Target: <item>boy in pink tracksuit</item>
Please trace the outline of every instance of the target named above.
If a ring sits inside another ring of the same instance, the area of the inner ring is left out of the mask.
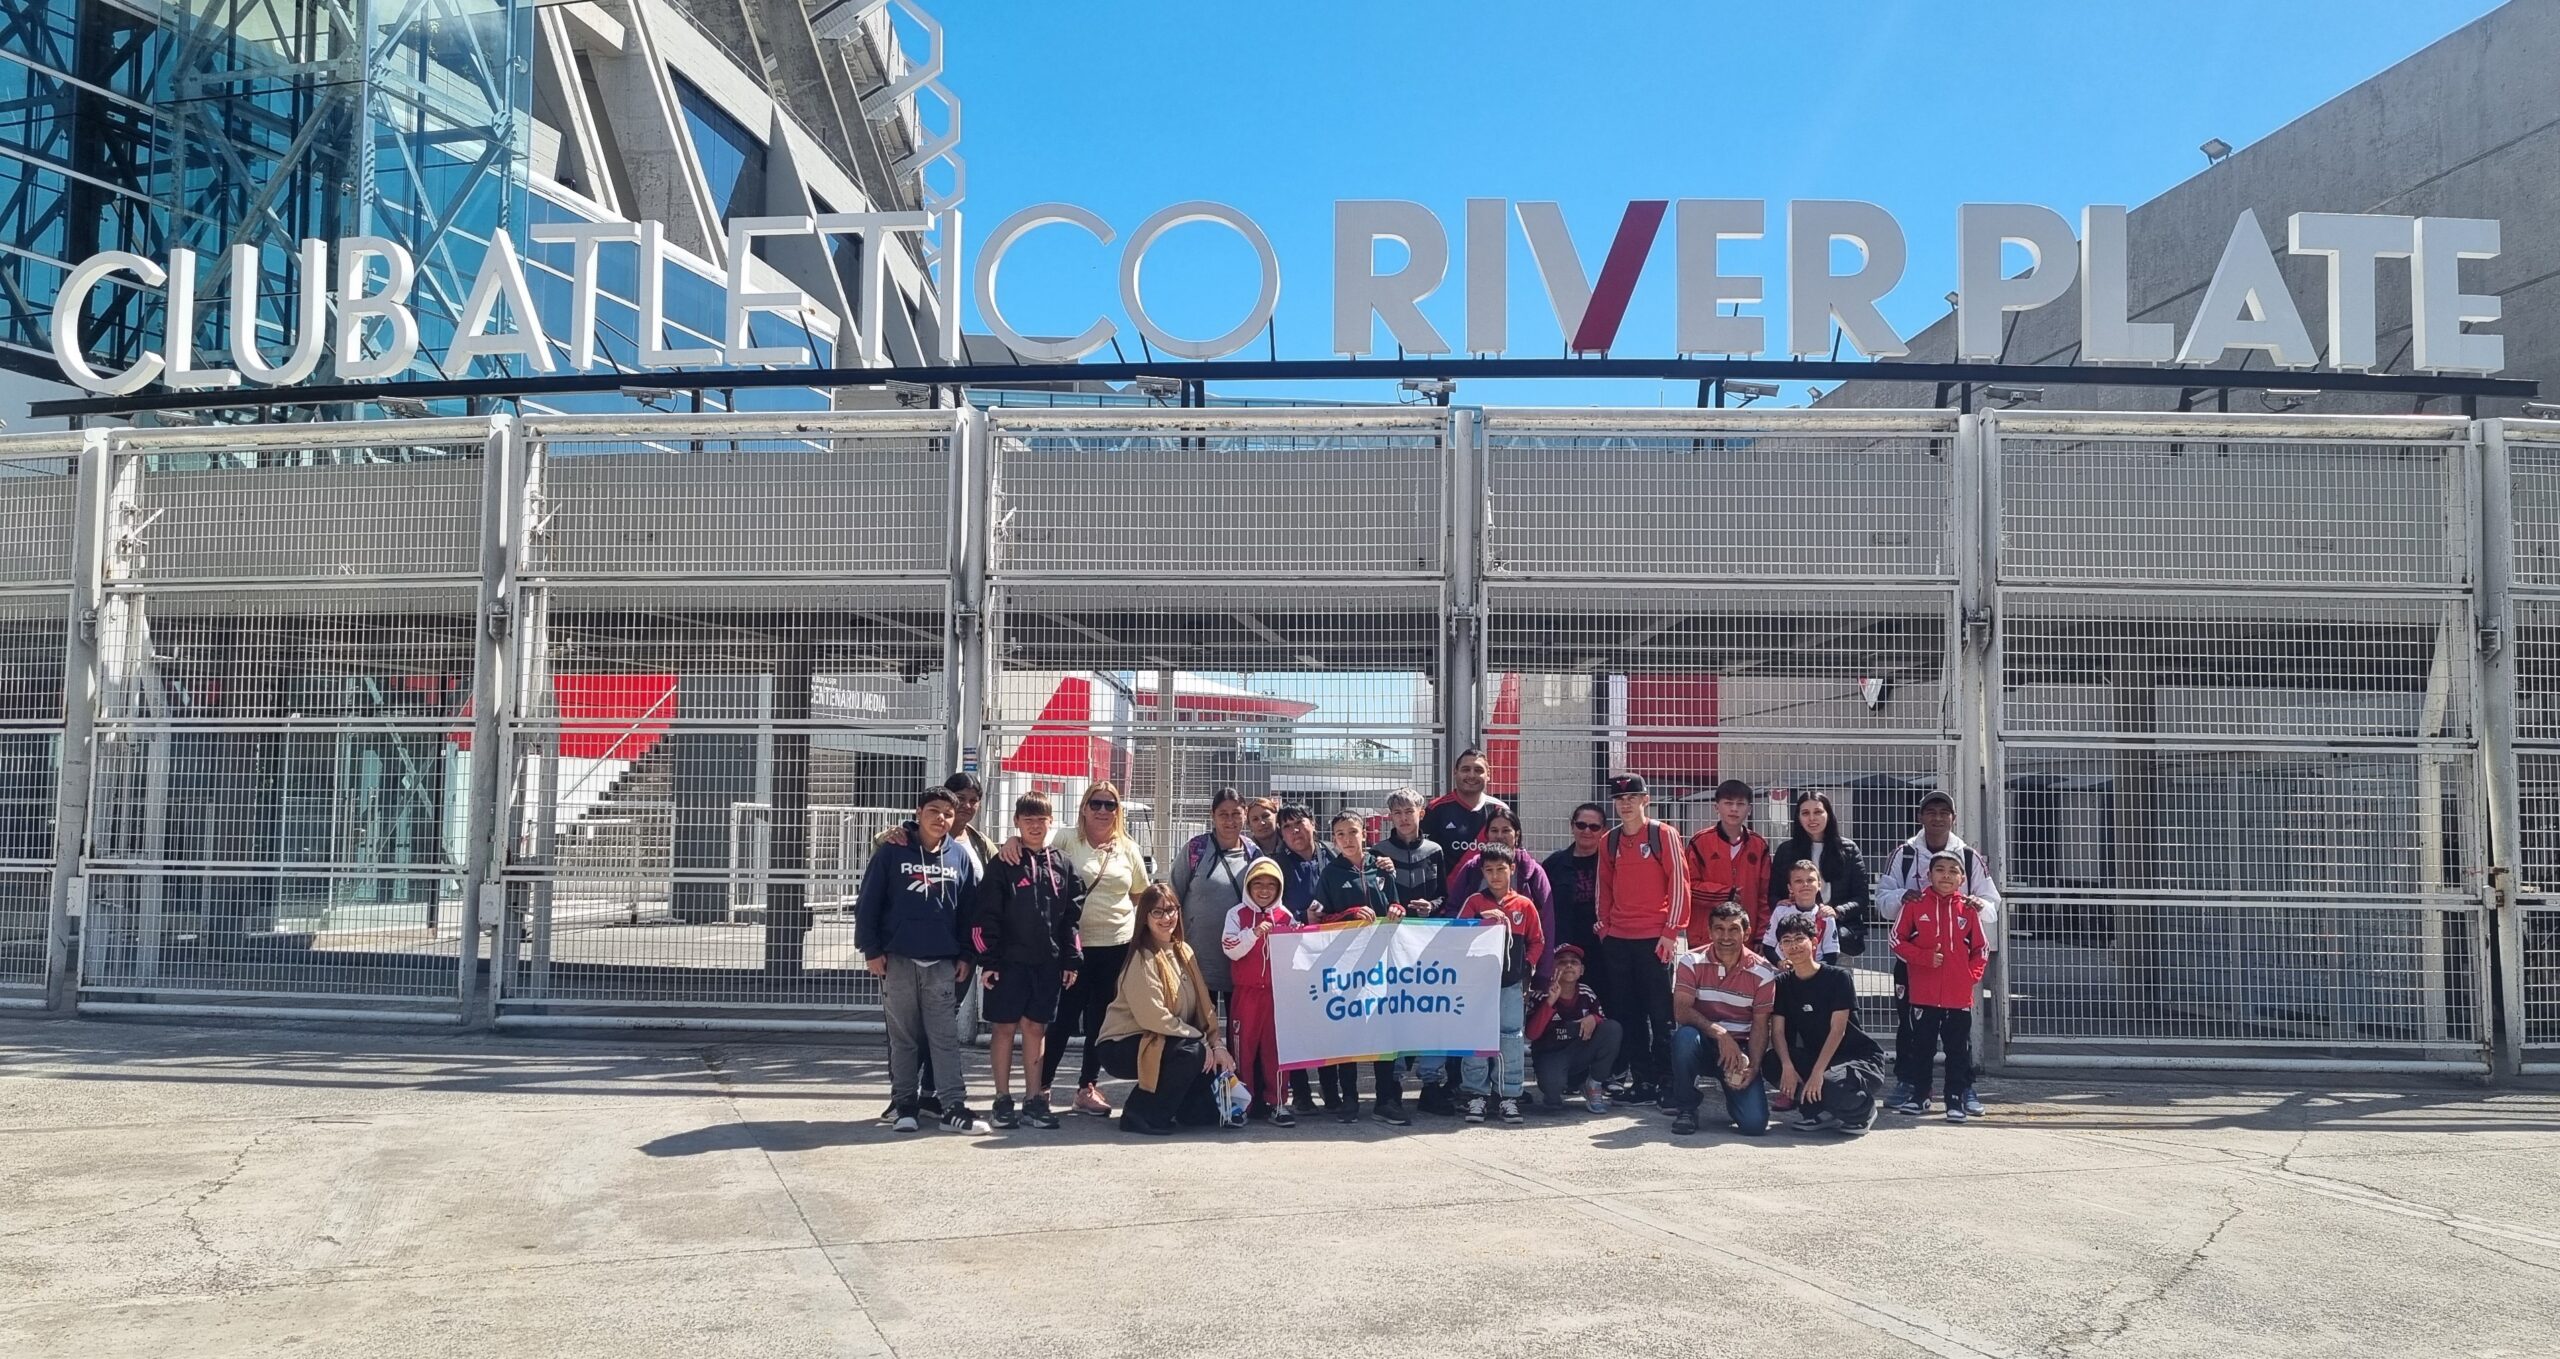
[[[1970,1088],[1974,1078],[1971,1039],[1974,1000],[1990,953],[1978,906],[1964,894],[1967,866],[1960,855],[1943,850],[1930,860],[1928,890],[1907,896],[1892,927],[1893,951],[1908,967],[1912,1041],[1896,1053],[1897,1077],[1913,1094],[1898,1111],[1916,1113],[1926,1110],[1935,1052],[1944,1045],[1947,1089],[1957,1094]],[[1944,1116],[1949,1123],[1963,1123],[1967,1116],[1961,1098],[1950,1098]]]
[[[1294,924],[1293,915],[1280,903],[1286,880],[1278,861],[1264,858],[1251,862],[1242,883],[1242,900],[1223,917],[1220,948],[1230,962],[1233,991],[1228,1011],[1237,1075],[1251,1092],[1254,1102],[1247,1116],[1266,1115],[1274,1126],[1291,1127],[1295,1121],[1285,1094],[1278,1067],[1270,958],[1266,938],[1272,927]]]

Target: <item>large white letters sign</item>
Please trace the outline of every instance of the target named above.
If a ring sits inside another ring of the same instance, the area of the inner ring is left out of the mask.
[[[1507,932],[1467,922],[1397,923],[1276,931],[1266,939],[1271,952],[1278,1059],[1284,1069],[1348,1060],[1406,1056],[1487,1055],[1497,1050],[1500,982]]]

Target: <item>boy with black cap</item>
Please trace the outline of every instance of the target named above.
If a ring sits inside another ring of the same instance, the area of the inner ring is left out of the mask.
[[[1964,864],[1963,894],[1975,904],[1987,944],[1996,949],[2000,896],[1985,856],[1955,835],[1956,813],[1954,799],[1947,791],[1933,789],[1923,795],[1916,814],[1921,829],[1894,851],[1876,884],[1874,910],[1889,929],[1906,899],[1928,889],[1930,858],[1940,852],[1954,852]],[[1897,1053],[1913,1047],[1907,965],[1897,957],[1892,968],[1895,992]],[[1926,1102],[1911,1109],[1913,1091],[1898,1078],[1887,1107],[1925,1114]],[[1948,1092],[1973,1117],[1985,1112],[1970,1083]]]
[[[1640,774],[1622,773],[1610,778],[1609,790],[1619,824],[1608,833],[1601,852],[1596,897],[1601,998],[1624,1020],[1630,1101],[1649,1104],[1662,1100],[1667,1082],[1671,1021],[1670,966],[1689,915],[1680,839],[1673,827],[1649,817],[1649,789]]]

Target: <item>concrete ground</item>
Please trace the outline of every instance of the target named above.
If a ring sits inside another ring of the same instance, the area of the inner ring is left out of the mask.
[[[877,1048],[327,1033],[0,1020],[0,1356],[757,1356],[1638,1354],[1880,1356],[2554,1355],[2560,1345],[2560,1094],[2352,1082],[2310,1092],[2267,1078],[2208,1088],[2114,1079],[1991,1083],[1997,1117],[1962,1129],[1899,1118],[1863,1139],[1671,1137],[1656,1114],[1573,1115],[1510,1129],[1445,1121],[1131,1139],[1088,1117],[1054,1133],[895,1135],[875,1122],[886,1084]]]

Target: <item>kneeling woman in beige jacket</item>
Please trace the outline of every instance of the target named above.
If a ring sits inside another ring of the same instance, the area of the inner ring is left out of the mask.
[[[1138,928],[1098,1038],[1104,1068],[1115,1076],[1135,1079],[1139,1085],[1123,1106],[1119,1124],[1124,1132],[1167,1135],[1177,1126],[1214,1126],[1219,1121],[1211,1094],[1210,1072],[1234,1070],[1234,1061],[1222,1042],[1214,1003],[1191,946],[1186,942],[1181,906],[1171,889],[1160,883],[1147,886],[1136,897]]]

